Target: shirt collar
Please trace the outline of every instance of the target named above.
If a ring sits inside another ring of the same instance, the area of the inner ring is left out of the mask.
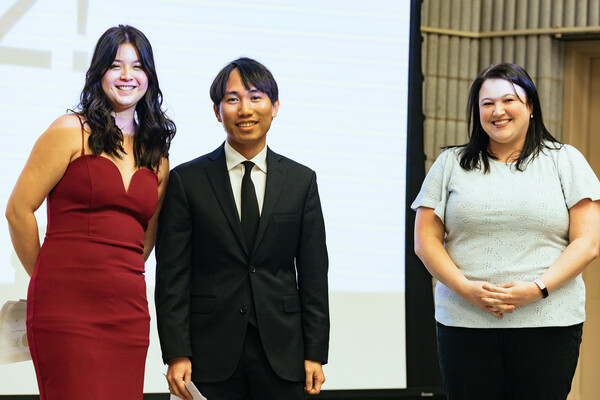
[[[226,141],[224,147],[225,154],[227,167],[228,171],[234,168],[247,159],[237,151]],[[265,173],[267,172],[267,165],[266,161],[267,149],[266,145],[258,154],[249,161],[252,161],[259,169]]]

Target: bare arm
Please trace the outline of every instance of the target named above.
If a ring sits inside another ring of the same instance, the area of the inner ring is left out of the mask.
[[[443,224],[432,208],[418,207],[415,223],[415,252],[432,276],[470,303],[500,318],[504,312],[511,312],[516,307],[505,303],[510,296],[505,289],[499,288],[487,282],[479,281],[471,281],[466,278],[454,263],[443,246],[445,235],[445,229]],[[487,301],[483,299],[492,299]]]
[[[539,278],[550,292],[564,285],[583,272],[589,263],[598,257],[600,244],[600,201],[592,201],[588,198],[580,201],[569,210],[569,236],[570,242],[557,259]],[[536,284],[532,282],[515,281],[498,286],[508,289],[512,296],[510,303],[518,307],[532,302],[542,298],[542,293]]]
[[[37,223],[34,213],[40,206],[46,197],[63,176],[70,162],[78,156],[81,148],[81,127],[75,115],[65,115],[57,119],[40,137],[34,146],[27,162],[19,177],[7,204],[6,212],[12,244],[18,257],[28,274],[32,275],[40,248]]]
[[[163,158],[161,161],[158,172],[158,203],[155,212],[149,222],[144,235],[144,260],[147,260],[151,253],[155,243],[158,219],[163,202],[167,184],[168,184],[169,168],[169,162],[167,158]]]

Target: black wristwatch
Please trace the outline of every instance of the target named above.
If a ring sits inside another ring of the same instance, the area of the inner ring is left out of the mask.
[[[543,282],[539,279],[534,279],[533,282],[538,286],[542,293],[543,298],[547,298],[549,294],[549,293],[546,287]]]

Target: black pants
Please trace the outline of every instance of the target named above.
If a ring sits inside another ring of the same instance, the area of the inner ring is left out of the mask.
[[[249,323],[247,331],[244,347],[240,361],[232,376],[223,382],[210,383],[194,382],[201,393],[210,400],[305,400],[307,396],[304,390],[304,381],[296,382],[284,380],[273,371],[266,357],[257,328]]]
[[[449,327],[438,323],[438,351],[444,387],[449,400],[565,400],[569,394],[578,359],[582,333],[582,324],[564,327],[486,329]]]

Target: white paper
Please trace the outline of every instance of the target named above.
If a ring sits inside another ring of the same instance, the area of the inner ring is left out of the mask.
[[[208,400],[207,398],[203,396],[194,384],[194,383],[190,381],[191,382],[186,382],[184,383],[186,387],[189,392],[193,397],[193,400]],[[170,400],[180,400],[182,399],[172,394],[170,396]]]
[[[31,359],[27,338],[26,327],[26,321],[27,309],[26,300],[21,300],[17,301],[7,301],[2,307],[0,311],[0,364],[14,363]]]

